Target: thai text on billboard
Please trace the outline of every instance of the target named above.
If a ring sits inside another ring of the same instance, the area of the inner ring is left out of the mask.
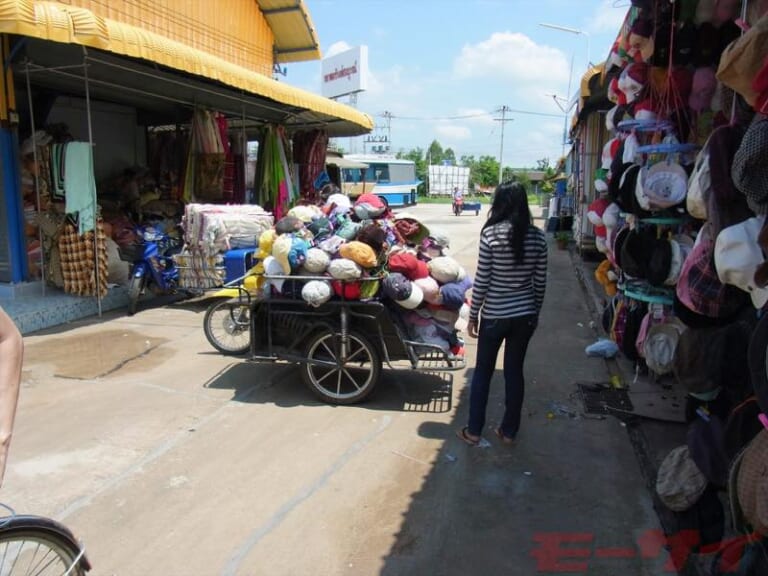
[[[359,46],[326,58],[322,62],[322,96],[332,98],[367,90],[368,62],[368,53],[367,46]]]

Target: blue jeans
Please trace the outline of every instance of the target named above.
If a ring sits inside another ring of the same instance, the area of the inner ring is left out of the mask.
[[[505,384],[505,411],[501,426],[502,433],[507,437],[514,438],[519,430],[524,393],[524,380],[523,367],[528,344],[537,326],[538,318],[535,314],[517,317],[501,319],[486,319],[481,321],[479,329],[476,365],[471,384],[468,432],[476,436],[481,435],[485,422],[490,383],[494,373],[498,352],[503,341],[505,344],[503,368]]]

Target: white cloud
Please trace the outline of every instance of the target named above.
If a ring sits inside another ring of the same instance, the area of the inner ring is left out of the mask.
[[[468,127],[455,124],[445,123],[439,123],[434,126],[434,131],[437,137],[446,139],[450,143],[472,139],[472,132]]]
[[[488,39],[478,43],[465,45],[454,62],[454,72],[458,78],[465,79],[475,78],[500,80],[511,86],[523,86],[527,88],[535,86],[538,94],[543,86],[551,85],[554,79],[568,79],[570,63],[567,57],[558,49],[536,43],[524,34],[507,32],[498,32],[492,34]]]
[[[331,57],[335,55],[343,52],[350,49],[351,45],[344,41],[337,41],[330,46],[324,54],[325,58]]]
[[[593,34],[612,33],[617,34],[625,20],[629,4],[623,3],[617,6],[615,0],[602,0],[595,10],[591,18],[587,20],[586,30]]]

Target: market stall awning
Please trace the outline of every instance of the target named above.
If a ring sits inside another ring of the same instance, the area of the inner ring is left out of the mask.
[[[3,0],[0,4],[0,32],[96,49],[160,65],[172,70],[182,72],[236,89],[245,97],[256,96],[285,106],[286,124],[294,128],[327,126],[329,134],[336,136],[352,136],[369,132],[373,127],[373,118],[352,108],[310,92],[304,91],[235,65],[201,51],[143,29],[96,16],[90,10],[56,3],[31,0]]]
[[[359,168],[362,169],[368,168],[368,164],[336,156],[328,156],[326,159],[326,164],[330,165],[334,165],[340,168],[351,169]]]
[[[595,111],[607,109],[611,108],[613,105],[607,97],[607,80],[604,73],[606,64],[602,63],[592,67],[582,76],[580,83],[579,102],[577,113],[574,117],[572,127],[577,126],[579,122],[582,122],[586,116]]]
[[[274,34],[276,56],[277,62],[294,62],[319,59],[321,56],[318,39],[311,18],[303,0],[257,0],[259,6]]]

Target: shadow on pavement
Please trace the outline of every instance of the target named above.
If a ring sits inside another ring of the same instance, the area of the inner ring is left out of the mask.
[[[233,400],[238,402],[272,404],[279,407],[289,408],[297,406],[324,406],[304,384],[295,365],[283,364],[270,365],[241,362],[225,368],[205,384],[205,388],[234,390]],[[453,377],[452,373],[435,373],[385,370],[377,387],[368,399],[353,408],[360,409],[404,412],[445,413],[452,409]]]

